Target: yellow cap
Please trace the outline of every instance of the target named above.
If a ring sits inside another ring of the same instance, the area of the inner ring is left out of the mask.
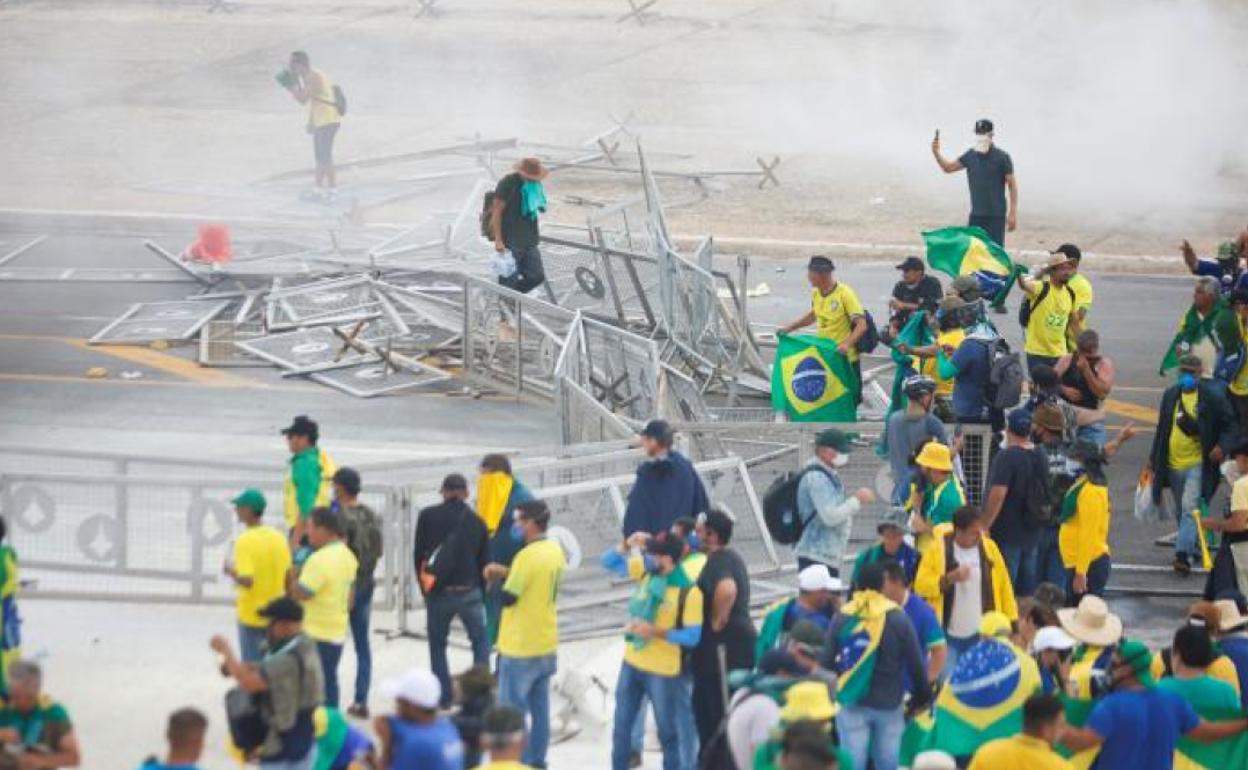
[[[1010,619],[999,611],[991,611],[984,614],[980,622],[978,630],[980,635],[987,637],[1008,636],[1012,631],[1012,627]]]
[[[789,723],[801,720],[821,721],[830,719],[836,714],[837,708],[829,696],[827,685],[821,682],[802,682],[792,685],[785,693],[785,704],[780,713],[781,720]]]

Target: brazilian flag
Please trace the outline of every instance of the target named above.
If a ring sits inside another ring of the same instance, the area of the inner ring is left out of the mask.
[[[981,227],[951,227],[922,232],[926,247],[928,264],[932,268],[955,278],[968,275],[976,278],[980,284],[981,294],[995,307],[1001,306],[1023,268],[1014,264],[1004,249],[995,243]]]
[[[934,336],[926,321],[927,311],[920,310],[913,313],[891,344],[891,357],[894,363],[894,378],[890,394],[890,401],[885,419],[894,412],[905,408],[906,400],[903,387],[906,379],[918,373],[918,360],[916,356],[903,354],[896,349],[903,343],[911,348],[929,346],[934,342]],[[883,431],[876,449],[876,455],[882,457],[887,455],[887,431]]]
[[[856,404],[859,386],[849,361],[836,351],[836,343],[831,340],[805,335],[786,335],[779,337],[777,351],[772,370],[771,396],[773,410],[784,412],[790,420],[802,422],[854,422],[857,418]]]
[[[1241,733],[1234,737],[1211,743],[1204,743],[1185,737],[1180,738],[1175,751],[1173,767],[1176,770],[1225,770],[1248,767],[1248,733]],[[1224,708],[1201,708],[1196,709],[1201,718],[1210,722],[1244,718],[1243,711]]]
[[[1009,643],[995,639],[983,639],[960,656],[949,681],[936,700],[933,727],[928,736],[928,748],[942,750],[956,757],[969,757],[985,742],[1021,733],[1023,702],[1042,689],[1036,662]]]

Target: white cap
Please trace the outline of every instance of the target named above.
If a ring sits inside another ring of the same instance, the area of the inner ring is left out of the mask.
[[[799,590],[803,592],[824,591],[840,592],[844,590],[844,586],[839,578],[832,576],[826,565],[818,564],[813,564],[801,570],[798,576],[798,582]]]
[[[945,752],[937,750],[928,750],[915,755],[911,765],[912,770],[957,770],[957,765],[955,759]]]
[[[1076,643],[1074,639],[1059,626],[1047,626],[1038,630],[1033,640],[1032,646],[1035,653],[1047,650],[1063,651],[1072,649]]]
[[[441,683],[433,673],[424,669],[413,669],[400,677],[383,683],[381,690],[384,697],[399,699],[421,708],[430,709],[438,708],[442,693]]]

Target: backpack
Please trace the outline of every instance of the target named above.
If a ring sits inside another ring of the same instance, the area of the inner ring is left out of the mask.
[[[878,329],[870,312],[864,310],[864,314],[867,328],[865,333],[857,342],[855,346],[856,350],[861,354],[869,354],[874,352],[880,343],[880,337]]]
[[[496,189],[487,190],[483,195],[482,208],[480,215],[480,231],[482,236],[488,240],[493,241],[494,237],[492,226],[492,209],[493,203],[496,197]],[[518,197],[521,185],[515,185],[516,192],[513,198]]]
[[[1002,410],[1012,408],[1020,402],[1025,378],[1022,364],[1018,353],[1011,351],[1009,345],[1003,338],[998,337],[986,344],[989,360],[989,374],[986,392],[988,407]]]
[[[259,748],[267,741],[268,725],[262,713],[264,693],[250,693],[239,687],[234,687],[228,691],[225,697],[225,708],[229,730],[233,744],[246,755]]]
[[[1031,454],[1034,466],[1031,473],[1027,474],[1022,519],[1025,526],[1032,529],[1043,529],[1058,523],[1060,516],[1060,501],[1055,499],[1047,460],[1038,449],[1032,449]]]
[[[1030,300],[1026,298],[1021,302],[1018,312],[1018,320],[1021,326],[1025,329],[1028,327],[1031,315],[1035,307],[1038,307],[1047,297],[1051,288],[1051,283],[1045,280],[1042,284],[1039,292],[1035,298]],[[1075,300],[1075,295],[1073,289],[1068,285],[1063,287],[1068,293],[1073,304]]]
[[[784,545],[794,545],[800,538],[804,530],[818,512],[814,512],[804,520],[799,517],[797,499],[800,482],[807,472],[816,470],[830,476],[827,470],[821,467],[811,467],[796,471],[791,471],[778,476],[769,486],[763,497],[763,511],[765,524],[774,542]]]
[[[382,555],[383,537],[377,516],[369,507],[361,505],[349,511],[343,511],[346,521],[347,545],[356,557],[359,564],[358,576],[365,578],[371,578]]]
[[[347,115],[347,102],[344,91],[338,84],[332,85],[333,102],[336,110],[341,117]]]

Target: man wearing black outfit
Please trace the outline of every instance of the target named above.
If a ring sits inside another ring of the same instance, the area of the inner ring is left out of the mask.
[[[704,598],[703,634],[692,653],[693,690],[692,703],[702,752],[722,750],[721,761],[708,764],[704,756],[699,765],[719,768],[727,757],[727,744],[721,741],[717,747],[711,741],[725,716],[726,671],[753,668],[756,633],[749,614],[750,587],[748,571],[742,557],[729,546],[735,521],[720,507],[713,507],[707,512],[699,516],[695,531],[707,560],[696,582]],[[720,664],[720,649],[724,653],[724,668]]]
[[[461,474],[450,474],[444,478],[441,489],[443,503],[423,509],[418,516],[415,537],[414,555],[419,586],[425,599],[431,668],[442,685],[442,708],[450,707],[453,693],[446,653],[451,622],[456,616],[462,622],[471,642],[474,665],[488,665],[489,648],[482,594],[482,572],[488,561],[488,532],[478,515],[467,505],[468,487],[466,479]]]
[[[901,271],[902,279],[895,284],[889,304],[890,311],[889,338],[894,337],[906,324],[914,312],[921,310],[926,311],[930,317],[934,316],[943,295],[939,279],[926,274],[924,261],[916,256],[907,256],[902,263],[895,265],[896,269]]]
[[[1011,157],[993,143],[994,127],[990,120],[982,119],[975,123],[976,144],[952,162],[942,157],[938,130],[932,144],[932,152],[940,168],[946,173],[954,173],[966,169],[971,200],[971,209],[967,226],[980,226],[999,245],[1004,247],[1006,230],[1015,231],[1017,223],[1018,189]],[[1005,194],[1007,186],[1009,193],[1008,208]]]
[[[515,261],[515,273],[499,279],[501,285],[522,293],[527,293],[546,281],[539,245],[538,213],[545,211],[546,202],[542,181],[549,173],[538,158],[523,158],[516,164],[513,172],[501,178],[494,192],[490,225],[496,252],[510,251]]]

